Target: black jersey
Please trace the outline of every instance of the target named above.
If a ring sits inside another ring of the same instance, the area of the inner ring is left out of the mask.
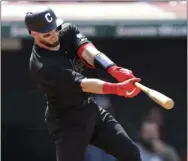
[[[79,58],[77,51],[82,44],[89,43],[89,41],[83,34],[81,34],[76,26],[70,23],[66,23],[61,26],[60,37],[60,49],[57,51],[53,51],[42,48],[36,45],[33,46],[32,52],[30,60],[30,70],[34,79],[47,98],[48,106],[63,108],[74,106],[78,104],[85,99],[87,99],[89,95],[88,93],[84,93],[81,88],[80,85],[81,80],[84,79],[83,73],[85,68],[84,64]]]

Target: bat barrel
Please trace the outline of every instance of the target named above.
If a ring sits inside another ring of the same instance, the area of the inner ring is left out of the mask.
[[[164,105],[165,109],[172,109],[174,106],[174,101],[171,99],[170,99],[166,101]]]
[[[135,86],[139,87],[144,93],[145,93],[154,101],[160,105],[164,108],[168,110],[173,108],[174,104],[174,101],[172,99],[157,91],[149,88],[137,82],[136,81]]]

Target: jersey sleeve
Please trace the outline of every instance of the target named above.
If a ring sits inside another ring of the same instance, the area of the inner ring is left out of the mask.
[[[51,86],[58,87],[65,90],[69,90],[78,92],[82,92],[82,89],[80,85],[81,82],[85,77],[78,73],[70,69],[66,69],[56,66],[46,66],[48,67],[44,67],[38,71],[37,76],[40,82]]]
[[[82,53],[87,46],[94,46],[91,41],[90,41],[79,31],[78,27],[72,24],[71,23],[71,28],[72,38],[74,46],[76,49],[78,55],[80,59],[81,59],[85,66],[89,67],[90,68],[95,68],[92,66],[83,59],[82,54]]]
[[[79,30],[77,26],[73,24],[71,24],[71,31],[73,43],[76,49],[78,50],[82,45],[86,44],[91,43]]]

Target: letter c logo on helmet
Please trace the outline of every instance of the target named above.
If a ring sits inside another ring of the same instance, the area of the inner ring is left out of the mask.
[[[50,14],[49,11],[46,15],[45,13],[45,17],[46,19],[49,23],[53,21],[53,19]]]

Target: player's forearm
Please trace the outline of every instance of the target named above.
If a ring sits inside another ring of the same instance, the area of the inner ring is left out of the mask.
[[[134,78],[136,78],[135,77],[132,72],[132,71],[129,70],[121,67],[119,67],[109,58],[104,54],[96,49],[92,44],[86,44],[80,48],[79,51],[79,56],[87,62],[86,66],[93,68],[97,68],[105,70],[108,73],[112,76],[117,80],[120,82],[122,82],[129,79]],[[91,65],[88,65],[89,64]]]
[[[99,94],[103,94],[103,90],[102,89],[105,82],[101,80],[97,79],[83,79],[81,83],[81,87],[84,92]]]
[[[95,56],[101,52],[99,51],[94,47],[90,44],[91,45],[87,45],[87,47],[84,47],[86,48],[82,51],[81,55],[84,60],[89,64],[94,67],[95,66],[94,63]]]
[[[117,83],[111,83],[107,82],[97,79],[83,79],[81,83],[81,87],[84,93],[85,92],[89,93],[102,94],[117,94],[119,86],[119,84]]]
[[[92,66],[97,68],[101,68],[105,70],[108,70],[108,68],[114,65],[115,65],[115,63],[111,61],[108,57],[97,49],[91,44],[87,44],[83,46],[82,47],[82,48],[79,53],[79,54],[86,62]]]

